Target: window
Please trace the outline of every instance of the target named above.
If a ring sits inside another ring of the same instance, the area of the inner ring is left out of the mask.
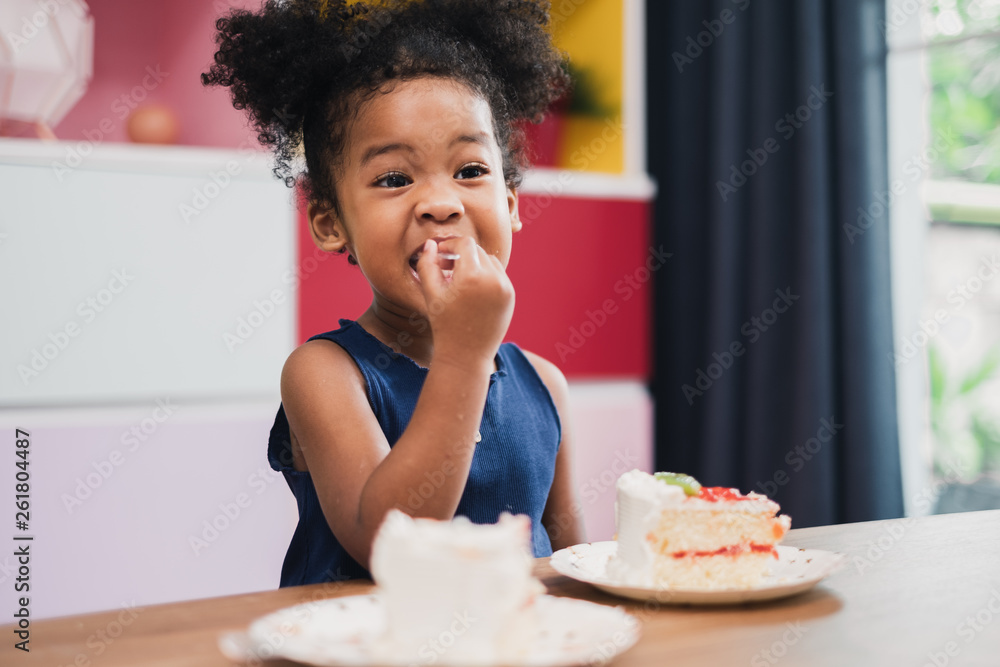
[[[892,215],[894,278],[894,296],[902,300],[896,307],[896,366],[900,395],[901,434],[909,513],[920,513],[920,497],[928,510],[938,512],[1000,508],[1000,0],[889,0],[884,30],[889,44],[890,132],[890,180],[920,185],[900,194]]]

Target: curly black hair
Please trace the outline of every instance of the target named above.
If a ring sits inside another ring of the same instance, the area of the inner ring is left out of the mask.
[[[569,88],[564,55],[553,47],[549,31],[549,2],[542,0],[389,0],[349,3],[344,0],[267,0],[257,13],[236,9],[216,21],[218,47],[211,70],[201,75],[203,85],[229,86],[235,109],[246,110],[262,144],[273,148],[276,159],[274,173],[290,187],[299,182],[307,199],[337,210],[335,180],[347,130],[360,102],[391,86],[391,82],[429,76],[451,78],[464,84],[490,104],[497,140],[503,153],[505,182],[516,188],[528,163],[520,121],[539,122],[546,109]],[[302,145],[306,170],[296,175],[293,166]]]

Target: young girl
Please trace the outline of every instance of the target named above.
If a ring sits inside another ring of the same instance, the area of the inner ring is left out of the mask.
[[[388,509],[398,508],[413,516],[449,519],[461,514],[478,523],[495,523],[503,511],[531,516],[534,556],[583,541],[571,478],[566,380],[554,365],[503,340],[512,316],[515,292],[506,274],[513,234],[520,229],[517,188],[525,161],[518,121],[536,120],[567,85],[562,62],[547,33],[548,3],[523,0],[392,0],[371,4],[313,0],[270,0],[257,13],[237,10],[217,22],[219,50],[203,84],[229,86],[235,107],[247,111],[263,143],[276,149],[277,174],[293,185],[292,163],[303,145],[306,170],[298,178],[309,201],[307,210],[313,240],[324,252],[345,253],[370,283],[374,301],[356,321],[340,320],[340,329],[313,337],[289,355],[281,379],[282,404],[270,435],[268,454],[272,467],[282,471],[298,502],[299,520],[282,569],[281,586],[366,576],[373,537]]]

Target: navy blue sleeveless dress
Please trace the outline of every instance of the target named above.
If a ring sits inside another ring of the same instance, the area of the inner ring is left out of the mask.
[[[503,343],[495,359],[498,370],[492,374],[480,430],[482,438],[476,446],[467,483],[456,512],[479,524],[495,523],[502,512],[529,515],[532,523],[532,544],[535,557],[552,555],[551,543],[541,521],[554,473],[555,460],[561,438],[560,420],[548,390],[523,352],[513,343]],[[271,468],[282,473],[298,503],[299,520],[283,563],[280,582],[281,587],[357,578],[370,578],[370,574],[347,553],[331,530],[323,514],[310,473],[293,468],[289,423],[281,406],[269,436],[268,457]],[[334,341],[350,354],[365,379],[368,401],[391,447],[397,442],[410,420],[427,372],[407,356],[395,352],[351,320],[339,320],[342,328],[310,338]],[[422,486],[418,484],[408,502],[418,505]],[[431,485],[424,492],[429,496]]]

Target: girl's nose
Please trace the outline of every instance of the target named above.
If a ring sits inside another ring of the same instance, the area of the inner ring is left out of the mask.
[[[416,213],[421,220],[433,221],[441,223],[454,221],[460,219],[464,214],[464,205],[453,188],[435,186],[427,186],[417,206]]]

